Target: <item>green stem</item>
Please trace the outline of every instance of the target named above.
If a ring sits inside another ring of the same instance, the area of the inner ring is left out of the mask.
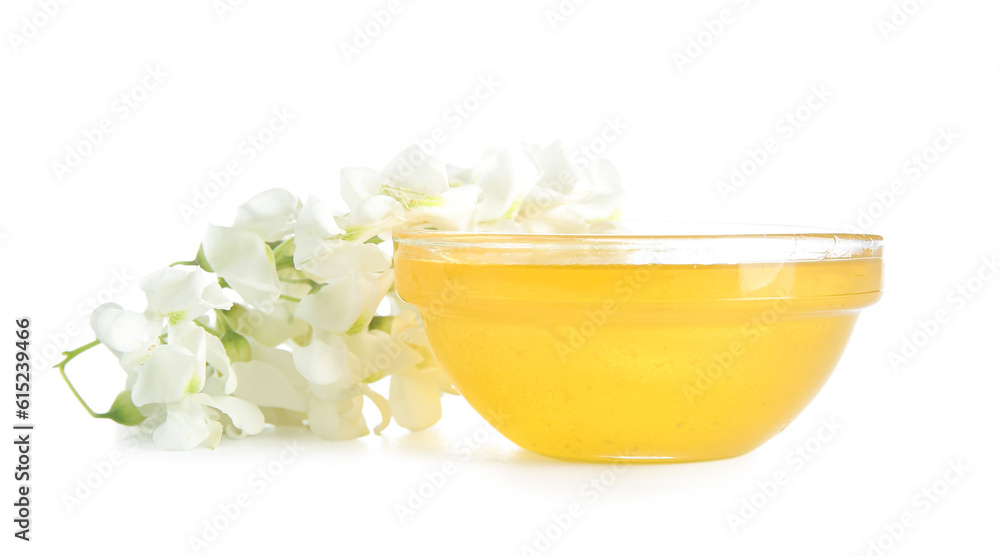
[[[281,241],[272,247],[269,243],[269,245],[272,249],[272,251],[277,251],[285,247],[294,240],[294,236],[285,239],[285,240]]]
[[[208,272],[212,272],[210,267],[204,254],[203,247],[199,245],[199,249],[194,260],[186,261],[178,261],[168,265],[172,267],[178,265],[197,266]]]
[[[218,330],[214,329],[196,319],[191,322],[201,327],[214,336],[221,336],[222,332]]]
[[[224,311],[219,309],[215,309],[216,314],[218,323],[221,325],[221,331],[223,335],[230,332],[234,332],[234,328],[229,323]]]
[[[95,413],[83,399],[68,378],[64,367],[73,359],[82,353],[100,344],[99,339],[94,341],[71,351],[63,352],[66,357],[63,361],[54,366],[59,369],[60,374],[75,397],[91,416],[97,418],[105,415]]]
[[[294,302],[299,302],[303,301],[301,299],[286,295],[282,294],[278,296],[280,297],[278,298]]]

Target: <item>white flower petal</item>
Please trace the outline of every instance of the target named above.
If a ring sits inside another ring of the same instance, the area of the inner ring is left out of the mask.
[[[224,432],[223,425],[218,421],[210,418],[206,420],[209,431],[208,435],[200,445],[214,450],[218,445]]]
[[[362,272],[378,272],[389,268],[391,264],[390,257],[376,245],[344,241],[347,233],[338,226],[336,218],[326,205],[311,196],[303,207],[296,228],[294,262],[296,268],[309,274],[321,281],[343,276],[353,271]],[[401,213],[397,202],[389,197],[380,196],[373,201],[367,201],[359,214],[353,217],[353,221],[358,227],[352,230],[356,240],[363,241],[391,227]],[[345,223],[353,222],[350,216],[344,219]]]
[[[363,396],[357,396],[348,400],[331,402],[310,396],[309,400],[308,421],[310,429],[316,436],[328,440],[348,440],[365,436],[369,432],[362,413]]]
[[[290,351],[267,346],[250,339],[252,360],[263,362],[275,368],[294,388],[301,389],[306,387],[308,383],[295,367],[293,355]]]
[[[385,195],[377,195],[361,201],[346,217],[337,217],[336,222],[345,232],[345,239],[354,242],[363,242],[375,236],[389,231],[397,224],[403,221],[403,206],[395,199]]]
[[[388,400],[381,395],[374,391],[366,384],[361,384],[360,388],[364,395],[370,399],[380,412],[382,419],[380,423],[375,427],[374,431],[376,435],[380,435],[383,430],[388,427],[391,421],[391,409]]]
[[[450,188],[451,187],[457,187],[467,185],[474,184],[478,176],[475,167],[463,167],[446,164],[446,170]]]
[[[215,308],[226,309],[231,308],[232,302],[224,297],[216,279],[200,268],[187,266],[183,267],[166,267],[147,275],[139,285],[146,295],[149,306],[157,316],[168,319],[172,323],[184,322],[192,320]]]
[[[410,345],[425,347],[429,347],[429,342],[425,330],[421,325],[420,317],[416,310],[411,307],[402,307],[393,318],[390,332],[393,338]]]
[[[473,229],[477,216],[477,205],[482,197],[484,191],[477,185],[467,185],[449,189],[438,196],[422,199],[410,205],[405,215],[406,222],[411,225],[427,225],[442,230],[462,231]]]
[[[150,357],[153,348],[161,344],[159,338],[153,338],[148,344],[129,352],[122,353],[119,359],[121,367],[131,376],[133,371]]]
[[[528,231],[523,224],[518,221],[504,218],[504,219],[486,222],[480,221],[477,225],[476,231],[488,231],[502,233],[527,233]],[[518,208],[521,207],[519,203]]]
[[[261,407],[272,407],[298,411],[306,411],[306,400],[303,392],[295,388],[291,381],[278,369],[271,365],[262,361],[253,360],[246,362],[237,362],[232,364],[238,380],[237,388],[232,394],[237,397],[246,400]]]
[[[152,441],[157,448],[163,450],[189,450],[198,446],[208,438],[211,432],[209,422],[201,405],[192,400],[185,398],[176,403],[168,404],[164,421],[155,428],[152,434]]]
[[[327,205],[317,198],[310,196],[302,208],[295,226],[295,243],[294,262],[297,269],[306,262],[314,258],[326,242],[338,239],[344,232],[336,223],[333,212],[329,209]]]
[[[437,196],[448,190],[449,186],[446,167],[443,163],[431,157],[415,145],[406,149],[393,158],[382,173],[390,182],[391,186],[420,194],[430,196]]]
[[[515,204],[531,185],[536,177],[536,172],[529,162],[524,156],[512,154],[509,150],[496,148],[486,151],[474,169],[475,184],[483,190],[483,196],[477,208],[477,221],[494,221],[505,217],[515,208]]]
[[[369,243],[358,244],[340,240],[332,240],[324,243],[316,252],[313,258],[301,264],[298,268],[312,276],[318,281],[325,282],[346,276],[354,272],[383,272],[391,267],[391,257],[377,245]]]
[[[292,353],[296,368],[303,377],[311,383],[322,385],[330,384],[345,376],[349,375],[350,369],[348,357],[349,353],[343,338],[336,334],[326,333],[315,331],[312,341],[306,346],[293,346]]]
[[[575,204],[567,204],[555,207],[540,214],[536,218],[522,220],[522,224],[532,233],[541,234],[563,234],[586,233],[589,227],[586,219],[579,211]]]
[[[518,215],[530,230],[531,223],[546,218],[548,212],[568,203],[585,199],[590,193],[591,186],[583,177],[577,168],[571,163],[565,150],[559,141],[555,141],[547,147],[543,148],[533,145],[525,145],[525,151],[535,164],[539,173],[535,185],[528,190],[518,208]]]
[[[147,319],[145,315],[132,311],[125,311],[119,305],[112,303],[105,303],[95,309],[92,313],[90,319],[91,326],[98,340],[118,355],[144,348],[153,343],[162,330],[162,321],[158,322]]]
[[[252,337],[264,345],[273,347],[292,338],[296,338],[309,332],[309,324],[293,315],[297,304],[286,300],[280,300],[274,305],[274,310],[267,313],[260,311],[252,310],[243,314],[233,325],[238,333],[247,337]]]
[[[206,334],[206,361],[214,372],[206,380],[206,386],[202,390],[213,395],[230,394],[237,388],[237,377],[232,368],[224,346],[220,339],[214,335]]]
[[[432,378],[439,391],[453,395],[460,395],[456,388],[454,387],[444,371],[439,367],[429,368],[421,369],[421,372],[426,373]]]
[[[373,376],[384,376],[414,368],[423,361],[423,357],[418,351],[407,345],[399,338],[378,330],[346,336],[345,341],[351,353],[358,357],[361,367],[361,378],[366,379]]]
[[[137,406],[153,403],[167,403],[179,401],[189,392],[197,392],[204,381],[204,365],[198,373],[196,356],[190,350],[174,345],[160,345],[153,348],[151,355],[144,363],[135,369],[136,379],[131,392],[132,401]]]
[[[233,304],[232,300],[226,297],[221,286],[217,280],[213,278],[209,284],[205,288],[202,292],[202,299],[203,303],[214,309],[220,309],[227,310],[231,308]]]
[[[391,272],[382,273],[357,273],[330,280],[325,286],[315,293],[307,296],[300,302],[295,314],[317,329],[337,333],[350,333],[364,330],[391,284]]]
[[[207,361],[207,346],[208,338],[214,338],[201,327],[190,322],[186,322],[175,325],[169,325],[167,328],[167,344],[173,346],[182,347],[195,356],[195,368],[203,368]]]
[[[379,194],[382,187],[390,183],[388,178],[369,168],[343,168],[340,173],[341,181],[341,194],[343,199],[352,211],[366,199]]]
[[[280,240],[292,232],[301,203],[297,197],[287,190],[280,188],[274,188],[258,194],[238,207],[233,227],[255,233],[267,242]]]
[[[615,166],[608,159],[600,158],[593,161],[587,168],[587,174],[593,187],[593,192],[583,200],[574,204],[578,213],[585,219],[589,221],[613,218],[619,209],[625,195],[620,176]]]
[[[542,188],[558,193],[567,194],[576,189],[581,180],[580,172],[571,162],[567,153],[561,142],[557,140],[546,147],[542,148],[535,145],[525,145],[525,151],[534,163],[539,173],[535,188]]]
[[[228,416],[234,426],[245,434],[252,435],[258,434],[262,431],[264,423],[264,416],[258,407],[251,402],[232,396],[207,396],[208,399],[203,402],[204,404],[217,409]]]
[[[362,393],[360,386],[362,385],[361,362],[356,355],[348,351],[346,357],[346,366],[342,374],[335,381],[322,385],[309,382],[307,388],[308,393],[322,400],[329,401],[341,401],[350,399]]]
[[[220,276],[250,304],[266,310],[271,309],[279,294],[279,281],[272,252],[257,234],[240,229],[210,225],[203,241],[204,254],[214,272]]]
[[[310,324],[313,328],[336,333],[346,333],[360,317],[364,306],[360,286],[349,275],[332,281],[315,293],[307,296],[300,303],[294,315]]]
[[[299,411],[292,411],[278,408],[262,407],[260,409],[265,418],[265,422],[277,426],[290,426],[299,427],[304,426],[304,422],[307,413]]]
[[[441,405],[439,392],[437,384],[433,377],[423,373],[407,374],[392,375],[390,384],[389,402],[393,418],[400,425],[411,430],[421,430],[429,427],[437,422],[441,416]]]

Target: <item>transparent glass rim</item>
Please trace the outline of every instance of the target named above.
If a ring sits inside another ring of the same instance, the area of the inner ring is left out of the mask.
[[[666,264],[729,264],[812,261],[848,259],[881,258],[884,240],[882,236],[869,234],[855,234],[807,226],[673,222],[626,221],[620,224],[630,231],[607,233],[560,233],[554,234],[516,233],[501,231],[449,231],[409,228],[393,229],[393,238],[398,245],[417,247],[452,256],[471,251],[494,253],[498,255],[532,252],[567,253],[588,252],[586,263],[599,262],[602,252],[616,263],[646,264],[651,261]]]

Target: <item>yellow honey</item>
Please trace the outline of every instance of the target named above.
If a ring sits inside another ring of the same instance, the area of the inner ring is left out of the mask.
[[[582,460],[617,458],[676,461],[706,460],[734,456],[751,451],[787,426],[824,385],[842,353],[861,308],[876,302],[881,292],[881,248],[862,250],[852,256],[819,260],[729,264],[534,264],[532,255],[510,263],[503,246],[483,245],[441,250],[399,241],[394,276],[400,297],[419,308],[434,351],[458,390],[499,432],[523,448],[554,457]]]

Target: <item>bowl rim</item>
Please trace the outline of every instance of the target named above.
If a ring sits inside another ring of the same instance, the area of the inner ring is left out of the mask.
[[[495,231],[454,231],[403,227],[392,230],[393,240],[397,245],[419,247],[434,252],[456,253],[461,251],[478,250],[505,252],[522,252],[541,249],[554,252],[578,250],[584,247],[620,252],[642,252],[665,264],[733,264],[810,261],[837,259],[881,258],[884,240],[881,235],[848,233],[810,226],[682,222],[626,221],[623,225],[648,229],[718,228],[735,230],[729,233],[682,233],[678,232],[655,233],[621,232],[607,233],[542,233]]]

